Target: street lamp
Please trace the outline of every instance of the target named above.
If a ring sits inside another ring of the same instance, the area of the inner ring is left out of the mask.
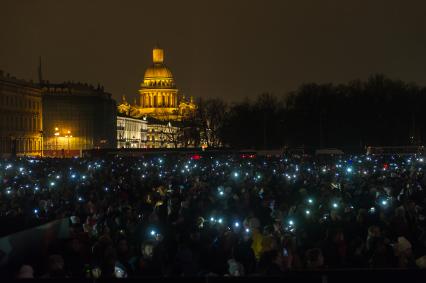
[[[55,151],[59,150],[58,149],[58,138],[60,134],[59,132],[59,128],[57,127],[55,127],[55,133],[54,131],[55,141]]]
[[[66,135],[64,136],[67,138],[68,148],[68,153],[69,155],[70,147],[70,140],[68,140],[72,137],[71,132],[72,131],[68,130]]]
[[[41,141],[40,149],[41,153],[41,159],[43,156],[43,145],[44,147],[43,140],[44,134],[43,130],[40,130],[39,133],[40,133]]]

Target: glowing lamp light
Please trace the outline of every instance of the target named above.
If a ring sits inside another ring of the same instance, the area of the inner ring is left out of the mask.
[[[381,203],[383,206],[386,206],[388,202],[386,201],[388,200],[382,200]]]
[[[240,226],[239,222],[235,222],[234,225],[234,226],[238,228]]]
[[[309,198],[308,201],[309,204],[312,204],[313,203],[313,199]]]
[[[334,203],[332,204],[333,208],[338,208],[338,204],[336,203]]]
[[[211,222],[214,222],[215,219],[212,217],[210,219]]]
[[[222,192],[221,190],[219,193],[220,196],[223,196],[224,194],[223,190]]]
[[[350,173],[354,170],[350,167],[349,167],[345,170],[349,173]]]
[[[223,219],[221,218],[219,218],[218,221],[218,223],[222,224],[223,223]]]
[[[39,210],[38,212],[38,209],[34,209],[34,213],[37,214],[38,214]]]
[[[155,236],[156,233],[155,230],[151,230],[150,233],[152,236]]]
[[[245,230],[246,233],[249,233],[250,231],[249,227],[248,229],[247,227]]]
[[[310,215],[310,210],[307,210],[305,211],[306,215]]]
[[[50,184],[51,186],[55,186],[55,182],[51,182]]]
[[[234,174],[233,174],[236,179],[239,175],[238,172],[234,172]]]
[[[288,222],[290,226],[293,226],[294,225],[294,221],[293,220],[289,220],[289,222]]]

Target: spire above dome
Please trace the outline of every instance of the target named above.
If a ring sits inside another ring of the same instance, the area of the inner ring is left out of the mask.
[[[164,53],[163,49],[160,48],[157,43],[157,45],[153,48],[153,63],[156,64],[160,64],[164,62]]]

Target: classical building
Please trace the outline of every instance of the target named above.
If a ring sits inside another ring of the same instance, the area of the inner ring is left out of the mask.
[[[37,84],[30,82],[17,79],[9,75],[5,75],[0,71],[0,156],[21,155],[41,155],[42,145],[41,131],[42,129],[42,104],[41,91]]]
[[[181,121],[191,116],[196,111],[196,106],[193,101],[192,96],[188,101],[184,96],[180,95],[175,83],[171,70],[164,64],[164,50],[156,46],[153,50],[153,62],[151,66],[146,69],[143,81],[140,86],[139,95],[139,103],[136,102],[132,105],[128,103],[124,97],[120,105],[118,105],[118,112],[122,114],[130,116],[134,118],[149,117],[164,121]]]
[[[182,133],[183,133],[181,125],[176,125],[180,122],[175,122],[156,120],[153,117],[148,119],[147,135],[147,139],[146,144],[147,148],[178,148],[182,147]]]
[[[59,84],[52,84],[43,80],[41,86],[42,90],[43,116],[44,147],[46,155],[62,155],[73,156],[78,155],[81,150],[99,148],[116,148],[117,144],[117,118],[116,105],[115,101],[111,98],[111,94],[104,91],[102,86],[95,87],[87,84],[66,82]]]
[[[147,148],[147,122],[146,118],[137,119],[123,116],[117,116],[117,148]]]

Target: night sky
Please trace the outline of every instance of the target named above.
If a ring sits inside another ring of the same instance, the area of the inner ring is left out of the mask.
[[[203,98],[220,97],[230,101],[235,101],[267,91],[278,95],[285,94],[304,82],[346,82],[355,78],[365,79],[372,73],[380,72],[391,77],[426,85],[426,1],[394,0],[259,0],[255,1],[241,0],[189,0],[156,1],[130,0],[0,0],[0,69],[20,78],[37,80],[38,56],[42,56],[44,78],[54,82],[70,80],[87,82],[93,84],[100,83],[118,99],[124,94],[130,99],[136,97],[145,70],[151,63],[151,49],[158,42],[165,50],[165,61],[174,74],[178,87],[184,94]]]

